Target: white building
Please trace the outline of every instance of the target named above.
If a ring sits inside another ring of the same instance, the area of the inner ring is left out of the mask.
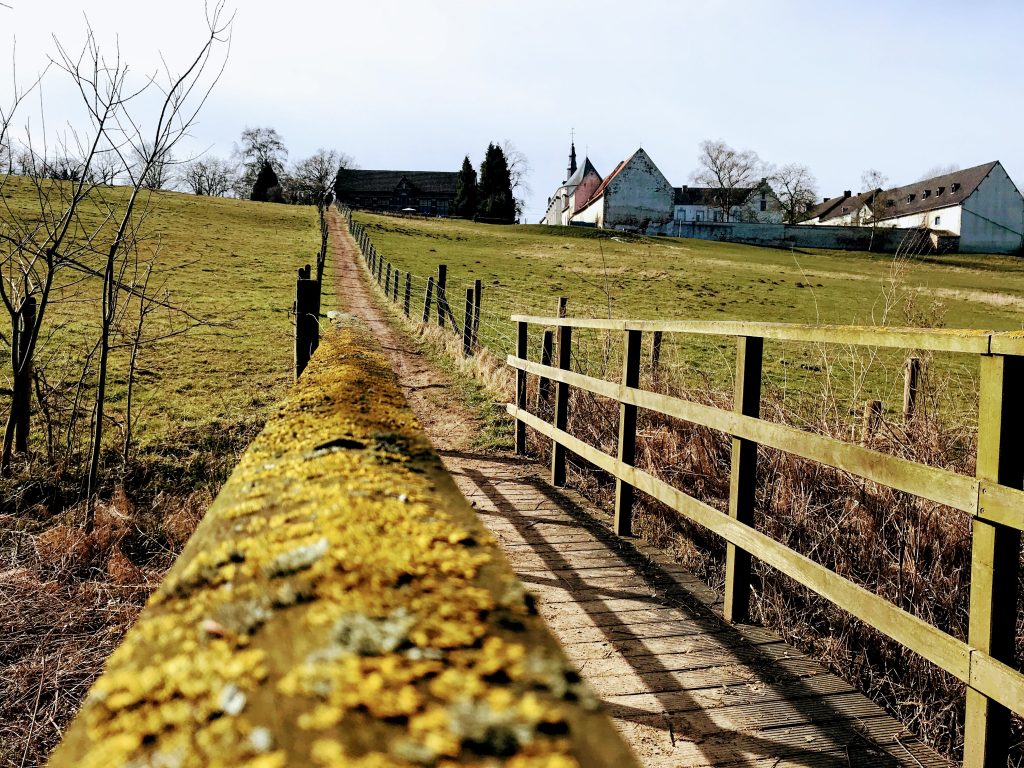
[[[732,189],[682,186],[674,189],[674,210],[673,221],[686,223],[707,222],[734,222],[783,223],[784,213],[780,202],[765,178],[755,187],[737,187]]]
[[[578,208],[571,220],[572,223],[630,231],[645,232],[652,228],[659,229],[672,220],[674,205],[674,188],[641,147],[615,168],[601,183],[586,202]]]
[[[548,208],[542,223],[550,225],[568,225],[576,211],[588,201],[602,180],[587,156],[581,166],[577,167],[574,142],[571,147],[567,178],[548,201]]]
[[[1024,199],[998,160],[889,190],[876,190],[855,196],[847,192],[840,198],[828,199],[811,211],[801,224],[822,225],[870,225],[903,228],[922,228],[938,233],[959,236],[959,251],[964,252],[987,253],[1016,253],[1024,249]]]

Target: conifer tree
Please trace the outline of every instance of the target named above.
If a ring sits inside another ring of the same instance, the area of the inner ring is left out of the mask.
[[[273,202],[283,202],[283,196],[279,179],[270,161],[265,160],[254,182],[250,198],[254,201]]]
[[[515,218],[515,203],[512,191],[510,175],[506,158],[500,146],[490,143],[484,160],[481,165],[478,189],[478,216],[483,219],[503,223],[512,223]]]
[[[453,205],[453,215],[458,217],[471,218],[477,214],[477,175],[467,155],[456,180],[456,190]]]

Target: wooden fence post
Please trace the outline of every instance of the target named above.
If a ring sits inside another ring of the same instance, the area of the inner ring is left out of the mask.
[[[913,419],[915,412],[921,366],[921,360],[917,357],[909,357],[906,363],[903,397],[903,409],[904,423],[908,426]]]
[[[968,645],[1005,663],[1014,666],[1017,594],[1021,531],[976,518],[972,522],[972,556]],[[976,478],[1020,489],[1024,478],[1024,458],[1018,446],[1024,425],[1024,406],[1019,395],[1024,384],[1024,357],[985,355],[980,358],[979,408]],[[1010,744],[1010,711],[968,686],[966,702],[964,768],[992,768],[1005,765]]]
[[[384,263],[382,257],[377,253],[374,247],[375,260],[376,259],[378,266],[377,281],[379,287],[383,281],[383,273]]]
[[[882,401],[878,400],[870,400],[865,402],[861,431],[861,443],[865,445],[870,444],[882,421],[883,407]]]
[[[526,410],[527,405],[526,380],[526,370],[516,369],[516,407],[521,410]],[[519,359],[526,360],[528,352],[527,342],[528,338],[528,323],[520,321],[517,325],[517,343],[516,354]],[[517,418],[515,428],[515,454],[520,455],[526,455],[526,423]]]
[[[399,272],[396,265],[393,276],[392,289],[392,294],[391,298],[393,304],[398,302],[399,279],[400,279]]]
[[[538,413],[543,413],[550,403],[551,389],[551,382],[549,378],[542,376],[539,379],[537,406]],[[547,366],[551,366],[553,355],[553,332],[549,329],[544,331],[542,343],[541,356],[541,364]]]
[[[473,352],[472,340],[474,297],[474,292],[472,287],[467,287],[465,304],[463,334],[463,353],[464,357],[470,357]]]
[[[301,375],[318,346],[319,336],[320,287],[317,281],[309,279],[309,266],[304,269],[300,269],[296,287],[295,310],[295,341],[294,358],[296,379]]]
[[[729,516],[752,527],[754,520],[756,482],[757,442],[733,437],[730,483]],[[739,337],[737,341],[737,357],[734,402],[734,411],[747,416],[759,417],[763,350],[763,339],[759,337]],[[726,578],[723,615],[727,622],[742,622],[747,620],[749,613],[751,554],[728,543],[726,555]]]
[[[479,327],[481,311],[482,295],[482,280],[476,279],[474,284],[473,307],[474,305],[473,316],[472,345],[475,350],[479,347]]]
[[[555,389],[555,402],[553,418],[553,426],[557,429],[565,431],[567,425],[569,390],[569,386],[563,382],[556,382]],[[551,484],[557,487],[564,486],[566,481],[566,451],[565,447],[553,440],[551,450]],[[558,337],[557,348],[558,368],[568,371],[571,367],[571,339],[572,327],[567,325],[558,327]],[[564,317],[565,299],[560,297],[559,303],[560,317]]]
[[[636,429],[637,425],[637,406],[622,402],[620,406],[618,444],[618,460],[632,467],[635,461]],[[630,330],[624,332],[623,376],[623,386],[635,388],[639,386],[639,381],[642,337],[640,331]],[[614,520],[614,532],[620,536],[632,536],[632,510],[634,499],[634,487],[617,478]]]
[[[658,381],[662,340],[662,331],[654,331],[652,337],[652,341],[650,361],[651,365],[651,381],[656,383]]]
[[[410,318],[411,306],[411,273],[407,271],[405,275],[404,304],[403,303],[404,314],[406,318]]]
[[[23,301],[18,311],[16,339],[12,340],[12,350],[16,363],[14,373],[13,391],[18,402],[11,402],[15,415],[15,431],[14,450],[25,454],[28,450],[30,426],[31,396],[33,371],[33,357],[30,353],[31,338],[36,319],[37,301],[35,297],[28,296]]]
[[[445,295],[447,278],[447,266],[441,263],[438,267],[438,272],[436,284],[437,288],[437,322],[439,327],[444,328],[445,324],[446,308],[447,304]]]
[[[386,274],[384,286],[384,292],[386,298],[390,298],[391,292],[391,280],[392,266],[389,261],[386,266]]]
[[[434,279],[431,275],[427,281],[422,317],[422,323],[429,323],[432,296],[434,283]]]

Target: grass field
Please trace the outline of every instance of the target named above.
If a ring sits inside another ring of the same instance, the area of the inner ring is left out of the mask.
[[[502,352],[513,351],[513,331],[507,317],[515,312],[553,315],[556,297],[568,296],[569,316],[758,321],[900,326],[917,325],[1012,330],[1024,325],[1024,260],[1006,256],[956,255],[915,257],[898,263],[892,255],[822,250],[786,250],[693,240],[637,237],[601,231],[535,225],[499,227],[452,220],[387,217],[360,212],[353,219],[363,224],[384,259],[413,274],[414,306],[422,309],[424,282],[440,262],[448,265],[448,294],[459,322],[465,286],[480,278],[484,287],[482,334],[484,342]],[[888,410],[901,406],[903,351],[854,350],[768,341],[765,358],[765,385],[798,395],[834,393],[843,404],[847,417],[853,418],[864,399],[882,399]],[[730,340],[674,336],[665,338],[662,364],[675,367],[691,382],[727,388],[735,355]],[[972,412],[976,361],[961,355],[935,358],[931,378],[943,381],[944,407]],[[618,341],[613,339],[609,356],[601,351],[607,342],[590,333],[590,350],[604,374],[616,372]],[[531,350],[540,342],[531,336]]]
[[[319,244],[315,210],[310,207],[271,205],[165,192],[152,195],[146,202],[147,213],[141,229],[140,255],[155,259],[149,291],[211,325],[144,347],[140,354],[135,406],[141,443],[149,444],[182,429],[203,430],[242,419],[260,419],[277,400],[291,377],[292,338],[290,313],[296,268],[309,261]],[[51,366],[50,377],[73,376],[83,353],[94,340],[100,309],[89,301],[99,296],[96,278],[59,294],[51,309],[50,328],[68,324],[45,341],[36,357]],[[9,177],[2,190],[13,215],[29,218],[39,215],[31,184],[25,178]],[[124,408],[127,349],[119,349],[112,360],[111,412]],[[183,316],[160,311],[154,315],[144,335],[155,336],[188,323]],[[81,276],[68,271],[57,279],[68,284]],[[103,192],[115,198],[122,193],[114,187]],[[99,212],[92,210],[86,216],[94,219]],[[74,299],[63,305],[60,298]]]

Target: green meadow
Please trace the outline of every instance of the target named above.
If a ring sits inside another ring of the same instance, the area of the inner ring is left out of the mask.
[[[422,311],[424,282],[440,262],[448,267],[448,296],[460,324],[466,286],[479,278],[483,287],[482,341],[503,353],[512,351],[513,329],[507,318],[513,313],[553,314],[557,296],[567,296],[569,316],[653,319],[727,320],[831,324],[953,327],[1010,330],[1024,326],[1024,260],[1015,257],[960,254],[896,258],[892,255],[843,251],[775,249],[686,239],[638,237],[603,231],[535,225],[501,227],[456,220],[400,218],[358,212],[353,219],[364,225],[383,258],[413,275],[414,311]],[[888,411],[900,406],[903,357],[909,352],[767,342],[765,360],[766,384],[784,393],[818,396],[825,391],[852,413],[865,398],[880,398]],[[664,340],[662,364],[678,369],[686,382],[699,386],[728,387],[733,361],[733,342],[723,338],[671,336]],[[965,356],[942,356],[931,364],[932,381],[940,382],[945,405],[970,410],[977,362]],[[616,376],[618,340],[580,332],[579,367]],[[531,330],[531,358],[539,345],[539,331]]]

